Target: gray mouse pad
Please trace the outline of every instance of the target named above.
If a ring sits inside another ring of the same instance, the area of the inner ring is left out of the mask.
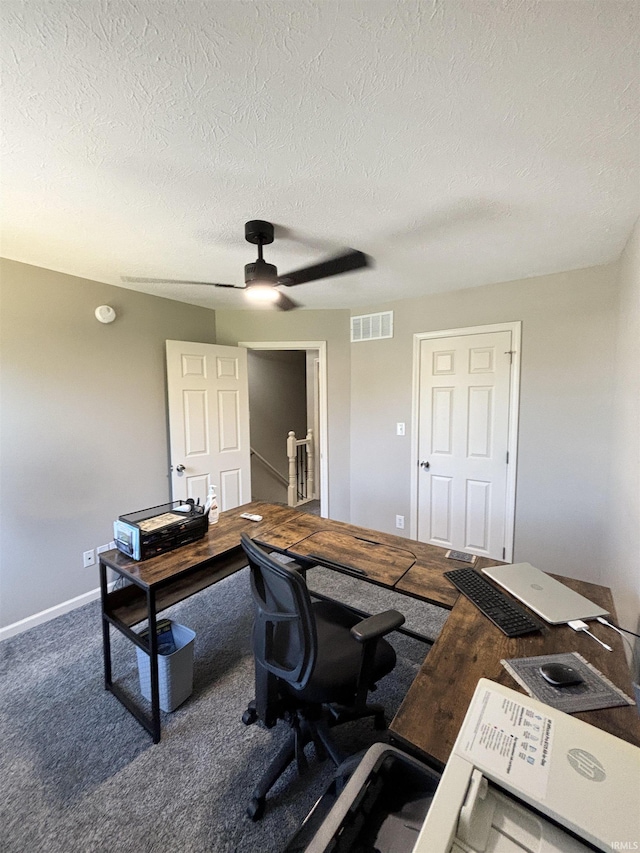
[[[572,713],[606,708],[635,703],[578,653],[572,652],[513,659],[501,660],[502,665],[530,696],[566,713]],[[549,663],[560,663],[568,665],[577,671],[584,680],[583,683],[564,687],[555,687],[545,680],[539,671],[540,666]]]

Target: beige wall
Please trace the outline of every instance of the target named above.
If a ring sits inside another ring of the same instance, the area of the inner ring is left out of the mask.
[[[350,372],[349,311],[309,311],[303,310],[288,312],[254,311],[216,311],[217,343],[235,346],[240,341],[327,341],[327,349],[329,492],[328,496],[330,516],[335,519],[348,521],[350,510],[349,479],[350,463]]]
[[[394,533],[396,513],[410,517],[410,467],[418,461],[411,458],[412,376],[412,346],[414,333],[522,320],[522,360],[515,549],[515,561],[529,561],[542,569],[607,582],[608,471],[611,441],[616,309],[616,268],[612,265],[368,307],[366,311],[394,310],[394,339],[354,344],[351,348],[351,521]],[[407,436],[394,435],[397,421],[407,422]]]
[[[0,628],[97,588],[98,568],[82,568],[82,553],[112,540],[112,522],[119,514],[163,502],[169,497],[164,341],[173,338],[215,343],[215,312],[10,261],[1,261],[0,347],[2,391],[0,463],[1,530],[0,551]],[[96,306],[109,303],[119,314],[114,324],[102,325],[93,317]]]
[[[621,259],[619,269],[619,303],[618,310],[615,395],[612,417],[613,425],[613,439],[611,449],[611,509],[608,547],[607,578],[614,591],[620,623],[628,629],[639,632],[640,618],[640,219],[636,225]],[[640,654],[636,654],[635,679],[640,682]]]

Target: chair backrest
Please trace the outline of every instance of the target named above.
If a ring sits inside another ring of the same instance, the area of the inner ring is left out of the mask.
[[[312,673],[317,655],[317,634],[310,598],[305,579],[296,571],[274,559],[243,532],[241,539],[241,544],[249,560],[251,575],[251,586],[255,609],[255,620],[253,636],[254,655],[257,662],[275,676],[298,688],[304,688]]]

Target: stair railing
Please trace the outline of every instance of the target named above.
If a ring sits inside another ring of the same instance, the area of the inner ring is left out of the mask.
[[[288,487],[289,483],[288,479],[279,471],[263,456],[253,448],[250,448],[250,452],[251,456],[255,456],[269,471],[280,483],[286,487]]]

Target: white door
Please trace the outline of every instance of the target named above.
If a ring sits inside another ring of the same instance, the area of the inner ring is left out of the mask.
[[[418,540],[499,560],[507,558],[507,523],[509,483],[509,461],[510,395],[513,351],[511,330],[421,339],[419,356],[418,461]]]
[[[168,399],[173,500],[183,500],[190,497],[205,502],[210,483],[215,485],[220,511],[232,508],[251,501],[247,352],[244,348],[178,341],[166,341]]]

